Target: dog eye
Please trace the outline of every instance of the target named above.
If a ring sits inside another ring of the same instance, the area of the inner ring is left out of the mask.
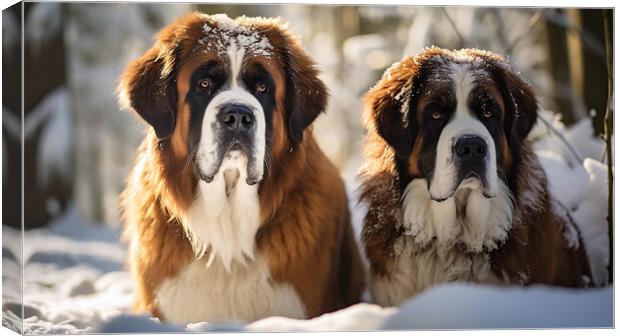
[[[210,89],[211,85],[211,83],[209,79],[203,79],[199,81],[198,84],[197,88],[201,90],[206,91]]]
[[[432,119],[436,120],[440,120],[442,117],[442,113],[438,111],[434,111],[431,115]]]
[[[493,112],[489,110],[487,110],[483,112],[483,116],[488,119],[489,117],[490,119],[493,115]]]
[[[256,84],[256,88],[255,89],[257,93],[262,94],[266,93],[267,91],[267,87],[265,83],[261,82],[260,82]]]

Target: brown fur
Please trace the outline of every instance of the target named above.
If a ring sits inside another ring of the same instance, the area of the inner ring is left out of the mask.
[[[271,152],[272,160],[265,178],[260,185],[261,226],[256,237],[257,252],[267,259],[274,280],[291,284],[297,291],[310,318],[359,302],[364,283],[364,272],[351,227],[346,193],[338,172],[321,151],[313,138],[309,124],[324,108],[328,93],[320,80],[312,62],[295,39],[276,20],[241,18],[236,23],[255,27],[267,36],[275,50],[273,58],[262,62],[276,80],[277,109],[274,113]],[[121,80],[120,89],[126,93],[125,102],[153,126],[140,148],[137,161],[122,197],[126,238],[140,242],[130,250],[130,266],[137,285],[136,310],[149,312],[164,319],[158,311],[155,293],[163,280],[176,274],[194,258],[190,244],[183,230],[181,219],[193,200],[197,180],[193,172],[193,158],[187,147],[189,109],[178,97],[183,97],[188,90],[185,79],[197,65],[217,55],[195,51],[203,24],[217,25],[208,15],[193,13],[183,17],[160,32],[152,49],[128,66]],[[140,77],[146,74],[155,80],[152,95],[157,95],[159,104],[175,106],[173,111],[158,114],[142,109],[144,103],[137,100],[151,98],[140,90]],[[174,95],[168,92],[161,81],[174,85]],[[305,92],[295,96],[291,84]],[[164,117],[173,117],[172,123]]]
[[[498,248],[490,253],[492,269],[496,276],[511,283],[523,283],[522,273],[530,275],[525,284],[541,283],[562,286],[579,287],[584,285],[582,275],[590,275],[589,263],[583,243],[579,237],[579,248],[569,248],[563,234],[566,226],[575,225],[571,218],[565,220],[553,209],[545,175],[525,137],[536,120],[537,103],[532,89],[509,69],[506,61],[500,56],[484,51],[468,49],[459,52],[500,64],[504,72],[506,83],[520,109],[521,116],[509,115],[503,99],[501,100],[502,118],[510,131],[503,134],[500,142],[501,160],[500,167],[515,178],[513,192],[515,203],[512,229],[508,232],[509,238]],[[406,58],[392,66],[366,95],[364,119],[368,134],[364,143],[365,162],[361,170],[363,180],[361,198],[369,207],[365,218],[362,237],[372,276],[388,277],[395,266],[394,245],[403,234],[402,193],[402,183],[396,164],[397,155],[408,161],[408,172],[415,177],[420,174],[414,157],[419,151],[419,141],[413,141],[403,126],[400,113],[401,103],[394,95],[415,78],[425,61],[433,57],[452,57],[458,53],[436,48],[428,48],[419,55]],[[537,195],[534,203],[523,198],[528,192]],[[496,88],[495,95],[501,95]]]
[[[529,144],[525,144],[521,156],[521,175],[516,179],[519,192],[515,194],[515,216],[514,224],[508,239],[500,249],[494,250],[491,254],[492,266],[495,273],[508,275],[511,281],[520,282],[520,273],[524,272],[529,275],[528,284],[537,283],[573,287],[580,287],[584,285],[582,275],[586,274],[591,278],[590,267],[583,242],[579,236],[579,245],[577,249],[569,248],[563,234],[567,225],[576,226],[570,217],[566,222],[554,210],[551,204],[552,198],[547,189],[547,181],[542,167],[531,150]],[[519,197],[519,193],[531,192],[537,184],[542,192],[538,193],[536,202],[532,204]]]

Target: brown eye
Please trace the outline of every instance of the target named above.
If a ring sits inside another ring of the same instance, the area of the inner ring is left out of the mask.
[[[491,111],[487,111],[489,110],[485,111],[484,110],[483,116],[486,118],[491,118],[493,116],[493,112]]]
[[[260,82],[256,84],[256,92],[262,94],[266,92],[267,91],[267,87],[264,82]]]
[[[209,80],[207,79],[203,79],[198,82],[198,88],[202,90],[209,90],[211,85]]]
[[[436,120],[440,120],[442,117],[442,116],[441,112],[436,111],[431,114],[432,119]]]

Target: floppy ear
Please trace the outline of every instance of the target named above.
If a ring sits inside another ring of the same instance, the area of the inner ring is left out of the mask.
[[[507,124],[511,129],[512,134],[520,140],[524,139],[529,133],[537,120],[538,102],[531,86],[524,81],[516,74],[508,68],[503,68],[503,73],[505,88],[505,92],[504,96],[506,104],[507,118]]]
[[[287,112],[287,123],[289,135],[293,144],[297,144],[303,140],[303,132],[318,116],[326,108],[328,96],[328,92],[326,86],[318,77],[318,73],[313,62],[295,39],[288,37],[288,51],[285,53],[286,89],[285,107]]]
[[[394,148],[396,155],[402,159],[406,159],[409,155],[412,149],[413,138],[410,128],[415,120],[409,120],[411,115],[416,115],[411,113],[411,102],[415,100],[412,96],[414,94],[413,85],[417,76],[417,68],[410,57],[400,63],[386,70],[384,74],[377,84],[369,90],[365,97],[365,118],[367,126],[373,127],[377,132],[390,146]]]
[[[174,58],[174,50],[164,41],[160,40],[142,56],[129,64],[121,77],[119,87],[121,104],[130,107],[154,128],[157,138],[162,139],[169,137],[174,129],[176,116],[176,91],[173,78]]]

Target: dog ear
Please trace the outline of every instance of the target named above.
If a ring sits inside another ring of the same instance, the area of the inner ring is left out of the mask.
[[[407,159],[412,149],[413,139],[410,131],[412,120],[411,116],[416,114],[410,111],[414,93],[413,85],[417,76],[417,67],[410,57],[387,69],[382,77],[375,86],[370,89],[365,96],[365,121],[367,126],[375,129],[378,134],[395,150],[397,156],[403,159]]]
[[[120,79],[119,88],[119,93],[121,104],[132,109],[154,128],[156,135],[159,139],[164,139],[170,136],[175,126],[177,97],[173,77],[175,62],[175,51],[171,44],[161,34],[154,46],[143,55],[128,65]]]
[[[515,73],[507,67],[502,67],[503,74],[504,90],[504,98],[506,106],[507,117],[506,124],[509,128],[508,131],[512,133],[517,139],[521,140],[527,137],[537,120],[538,102],[531,86],[522,79]]]
[[[284,61],[284,65],[286,76],[286,91],[285,106],[287,113],[287,125],[289,136],[293,144],[299,144],[303,139],[303,132],[318,116],[322,112],[326,109],[328,97],[328,91],[323,81],[318,78],[318,72],[313,62],[303,49],[298,41],[294,38],[290,36],[285,36],[287,44]]]

